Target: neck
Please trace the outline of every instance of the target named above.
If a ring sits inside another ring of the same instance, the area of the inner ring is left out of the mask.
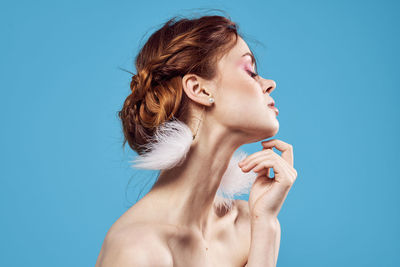
[[[193,229],[202,233],[204,238],[207,234],[207,229],[211,222],[215,219],[214,202],[215,197],[222,178],[236,149],[242,144],[243,136],[236,135],[224,128],[208,127],[205,123],[201,128],[206,134],[199,132],[188,153],[185,159],[181,165],[166,170],[162,170],[158,179],[150,191],[146,196],[153,195],[156,202],[154,203],[159,211],[167,211],[163,222]]]

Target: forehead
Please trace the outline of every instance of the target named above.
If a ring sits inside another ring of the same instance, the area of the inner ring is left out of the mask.
[[[250,53],[252,54],[246,42],[239,36],[238,35],[238,40],[235,46],[225,55],[221,58],[220,63],[223,67],[227,64],[234,64],[240,61],[246,60],[251,62],[251,56],[248,55],[244,56],[242,56],[246,53]]]

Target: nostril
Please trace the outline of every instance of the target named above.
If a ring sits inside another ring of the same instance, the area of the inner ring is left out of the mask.
[[[265,91],[264,89],[264,93],[268,93],[267,92],[269,93],[270,89],[274,88],[272,87],[268,87]]]

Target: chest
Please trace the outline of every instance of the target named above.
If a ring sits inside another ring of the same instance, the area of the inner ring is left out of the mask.
[[[230,222],[221,222],[221,224],[216,226],[209,240],[205,241],[193,235],[177,235],[169,239],[167,243],[172,255],[174,267],[189,266],[198,267],[196,266],[207,267],[222,266],[231,267],[243,267],[247,261],[250,247],[250,225],[249,220],[245,217],[238,217]]]

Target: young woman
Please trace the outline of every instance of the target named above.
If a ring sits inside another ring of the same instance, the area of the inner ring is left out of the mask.
[[[185,155],[179,163],[163,169],[151,190],[116,221],[108,231],[95,267],[124,266],[233,266],[276,266],[280,242],[280,226],[277,217],[286,196],[297,176],[297,172],[293,167],[293,146],[277,139],[262,142],[262,150],[244,158],[237,166],[243,175],[251,171],[257,174],[249,195],[249,201],[236,200],[227,208],[216,204],[216,194],[233,154],[241,145],[260,141],[273,136],[278,132],[279,124],[277,119],[278,111],[270,94],[275,90],[276,83],[257,74],[254,57],[246,43],[238,33],[236,24],[223,16],[205,16],[195,19],[171,19],[150,37],[136,58],[137,74],[132,77],[131,88],[132,92],[126,99],[120,113],[125,139],[133,150],[140,155],[150,152],[144,148],[152,141],[158,127],[175,118],[185,123],[193,136],[186,140]],[[275,177],[269,177],[269,168],[274,170]],[[274,152],[273,147],[281,151],[281,156]],[[153,149],[157,149],[157,144],[153,144]]]

